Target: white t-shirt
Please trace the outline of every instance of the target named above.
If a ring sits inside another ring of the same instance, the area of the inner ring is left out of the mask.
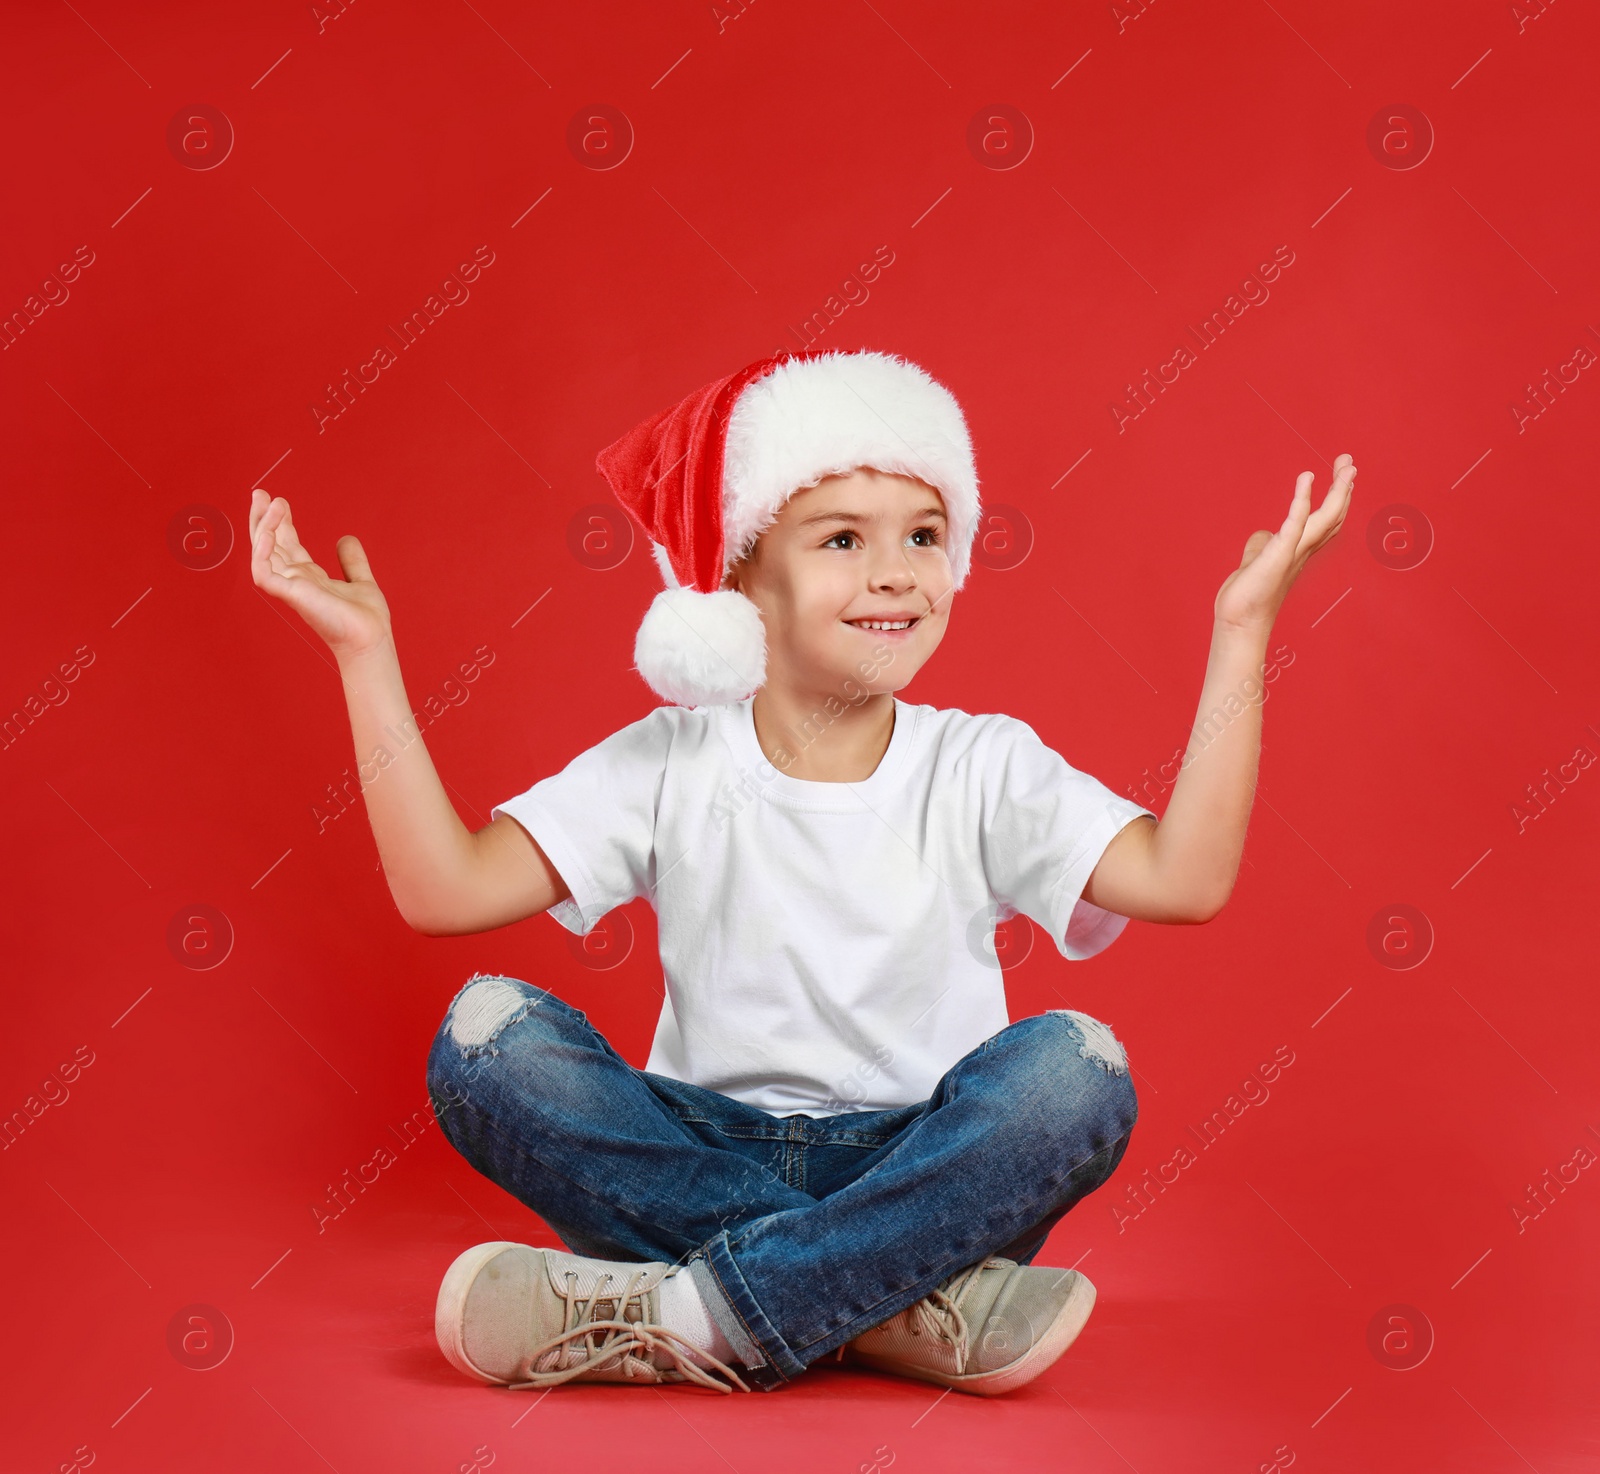
[[[646,1070],[711,1089],[773,1113],[815,1116],[894,1108],[926,1100],[947,1069],[1010,1022],[992,942],[994,919],[1020,912],[1048,934],[1065,957],[1080,961],[1104,950],[1128,921],[1079,898],[1110,838],[1146,809],[1071,766],[1020,720],[896,702],[892,740],[874,773],[858,783],[815,782],[787,776],[765,759],[748,701],[704,708],[661,707],[576,757],[565,769],[493,810],[511,815],[533,836],[572,892],[550,912],[569,931],[585,934],[609,911],[642,894],[656,909],[665,996]]]

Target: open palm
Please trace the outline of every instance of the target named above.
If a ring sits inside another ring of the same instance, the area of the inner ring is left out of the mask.
[[[1286,595],[1308,559],[1338,533],[1349,507],[1356,469],[1347,452],[1335,459],[1333,479],[1321,507],[1311,512],[1311,490],[1315,474],[1309,471],[1299,474],[1289,514],[1276,533],[1258,529],[1246,543],[1240,568],[1230,574],[1217,595],[1214,612],[1218,623],[1231,627],[1268,632]]]
[[[385,598],[372,577],[370,565],[358,539],[347,534],[335,546],[344,580],[333,579],[311,559],[299,540],[287,501],[257,489],[250,494],[251,573],[257,588],[291,606],[338,655],[356,655],[380,647],[390,636],[390,618]]]

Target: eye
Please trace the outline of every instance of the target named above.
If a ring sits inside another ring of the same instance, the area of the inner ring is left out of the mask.
[[[941,532],[939,528],[930,526],[917,529],[910,534],[908,540],[915,546],[923,548],[938,547],[940,540]]]
[[[838,547],[842,550],[848,550],[858,542],[857,535],[851,531],[842,531],[831,536],[821,545],[825,547]]]

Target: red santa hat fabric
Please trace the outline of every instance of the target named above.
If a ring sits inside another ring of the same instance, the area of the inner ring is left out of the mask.
[[[948,518],[948,547],[957,588],[965,581],[980,510],[974,457],[965,419],[953,395],[912,362],[882,352],[806,351],[767,357],[699,388],[678,403],[650,417],[600,453],[596,465],[618,499],[645,533],[669,586],[652,604],[636,638],[635,665],[658,696],[683,705],[705,705],[742,700],[765,679],[765,640],[758,610],[743,594],[720,587],[727,570],[745,554],[794,492],[861,466],[916,477],[941,492]]]

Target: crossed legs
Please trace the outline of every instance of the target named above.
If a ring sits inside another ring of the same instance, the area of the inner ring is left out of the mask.
[[[927,1101],[900,1110],[820,1118],[780,1118],[707,1090],[635,1069],[624,1061],[581,1012],[523,981],[489,976],[472,980],[457,995],[429,1050],[428,1087],[443,1132],[466,1160],[544,1218],[573,1252],[599,1258],[684,1263],[755,1385],[772,1388],[800,1374],[811,1362],[919,1300],[949,1276],[993,1253],[1028,1262],[1061,1216],[1112,1174],[1126,1149],[1138,1108],[1121,1047],[1102,1023],[1063,1009],[1011,1023],[951,1067]],[[796,1144],[826,1166],[817,1196],[790,1181]]]

